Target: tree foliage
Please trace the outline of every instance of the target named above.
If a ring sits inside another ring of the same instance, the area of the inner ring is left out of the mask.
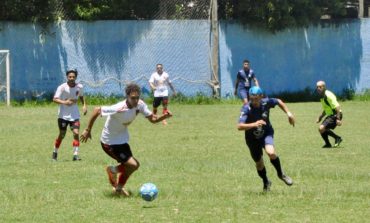
[[[0,3],[0,20],[13,21],[26,21],[46,23],[62,19],[67,20],[104,20],[153,19],[158,11],[164,4],[173,9],[168,17],[180,19],[187,18],[184,14],[187,5],[196,5],[186,11],[196,10],[198,0],[161,0],[94,0],[2,0]],[[288,27],[303,26],[317,22],[324,16],[333,19],[340,18],[357,17],[357,10],[348,6],[359,1],[351,0],[244,0],[218,0],[219,7],[218,14],[220,19],[228,19],[237,20],[249,25],[255,25],[267,28],[274,31],[281,30]]]

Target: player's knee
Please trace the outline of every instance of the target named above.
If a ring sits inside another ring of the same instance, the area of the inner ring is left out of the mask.
[[[60,131],[59,136],[60,139],[64,139],[66,134],[66,131]]]
[[[262,157],[260,160],[256,162],[256,166],[257,170],[262,170],[264,167],[264,163]]]
[[[318,130],[320,133],[324,133],[326,130],[325,126],[324,125],[320,125]]]
[[[268,155],[270,160],[273,160],[277,158],[277,157],[276,153],[271,153],[269,154]]]

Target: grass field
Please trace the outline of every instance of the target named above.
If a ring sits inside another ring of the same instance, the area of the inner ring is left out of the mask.
[[[29,108],[21,107],[0,107],[0,201],[0,222],[269,222],[367,222],[370,217],[370,153],[369,120],[370,102],[342,102],[344,114],[344,125],[335,131],[345,139],[340,147],[335,149],[322,149],[323,142],[317,131],[316,117],[321,113],[320,103],[289,103],[289,108],[295,114],[297,121],[296,127],[292,128],[288,123],[286,116],[277,107],[271,111],[271,119],[275,129],[275,144],[284,169],[296,183],[290,188],[277,178],[275,171],[265,155],[268,176],[273,183],[270,193],[262,194],[262,183],[256,172],[254,164],[245,145],[243,133],[236,130],[236,125],[240,109],[240,105],[169,105],[175,116],[169,120],[169,126],[153,125],[140,116],[130,127],[131,140],[130,144],[134,154],[141,163],[141,167],[128,181],[127,187],[134,195],[127,198],[112,196],[104,169],[106,165],[115,163],[101,149],[99,141],[100,134],[105,118],[98,118],[93,130],[93,140],[81,146],[81,162],[72,162],[72,132],[68,132],[60,150],[58,162],[51,162],[53,142],[57,135],[56,106],[50,106]],[[138,189],[144,182],[154,182],[159,189],[159,197],[151,203],[142,200],[138,195]],[[82,117],[82,127],[86,127],[87,117]]]

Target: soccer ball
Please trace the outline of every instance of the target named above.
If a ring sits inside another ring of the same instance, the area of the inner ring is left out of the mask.
[[[158,190],[155,184],[151,183],[146,183],[142,185],[140,189],[140,196],[146,201],[152,201],[156,198],[158,194]]]

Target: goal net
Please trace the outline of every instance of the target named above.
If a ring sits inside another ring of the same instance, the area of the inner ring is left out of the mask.
[[[0,50],[0,102],[4,102],[8,105],[10,105],[10,61],[9,50]]]
[[[77,68],[80,74],[79,79],[84,84],[87,93],[108,95],[113,94],[121,94],[126,84],[130,82],[135,82],[142,86],[144,94],[150,94],[150,88],[148,82],[150,76],[155,70],[156,64],[163,64],[164,70],[168,72],[176,90],[186,95],[190,96],[200,93],[207,95],[212,95],[218,83],[217,76],[212,65],[212,45],[210,12],[212,0],[161,0],[154,20],[147,20],[111,21],[96,21],[94,28],[99,27],[100,22],[104,32],[97,32],[97,30],[89,30],[89,23],[72,22],[67,20],[59,22],[63,40],[69,45],[79,43],[79,47],[66,48],[66,60],[69,64],[62,64],[62,67]],[[113,29],[104,29],[104,26],[114,25]],[[97,43],[90,39],[93,35],[96,39]]]

